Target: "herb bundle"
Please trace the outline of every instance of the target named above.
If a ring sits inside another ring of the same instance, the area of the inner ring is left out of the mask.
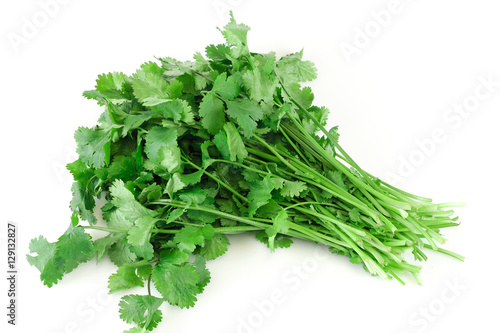
[[[291,246],[294,237],[327,246],[332,253],[347,256],[351,262],[361,264],[371,274],[402,282],[401,276],[410,272],[417,280],[420,267],[405,260],[404,253],[411,253],[416,260],[427,260],[425,249],[440,251],[463,261],[461,256],[437,246],[445,241],[438,229],[459,225],[451,208],[459,204],[434,204],[430,199],[410,194],[371,175],[358,166],[339,144],[337,128],[325,129],[329,109],[313,105],[313,94],[310,88],[301,84],[317,77],[313,62],[302,60],[302,51],[277,59],[274,52],[263,54],[251,52],[247,44],[248,26],[236,23],[232,14],[230,22],[221,30],[226,43],[206,47],[205,56],[198,52],[192,61],[180,61],[167,57],[145,63],[134,74],[112,73],[99,76],[94,90],[84,92],[85,97],[97,101],[105,110],[94,128],[79,127],[75,134],[79,159],[67,166],[74,178],[70,207],[73,213],[69,228],[56,242],[50,243],[42,236],[31,241],[28,262],[38,268],[42,282],[50,288],[81,263],[107,255],[118,268],[109,278],[108,285],[111,293],[147,284],[147,294],[124,296],[120,303],[120,317],[135,327],[126,332],[145,332],[154,329],[162,317],[159,307],[164,301],[182,308],[191,307],[211,279],[205,263],[225,253],[229,242],[226,234],[251,233],[272,250]],[[97,198],[105,199],[99,224],[94,212]],[[107,236],[93,240],[87,229],[107,231]]]

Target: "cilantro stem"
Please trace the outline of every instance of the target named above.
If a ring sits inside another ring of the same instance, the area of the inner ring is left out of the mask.
[[[105,231],[111,233],[126,233],[129,231],[127,230],[118,229],[112,228],[103,227],[93,226],[80,226],[84,229],[89,229],[94,230]]]
[[[307,165],[309,169],[313,169],[309,163],[307,159],[298,148],[296,145],[289,137],[286,133],[281,126],[279,128],[280,132],[285,138],[287,141],[301,158]]]
[[[450,256],[455,258],[461,261],[465,261],[465,257],[461,255],[451,251],[441,248],[438,247],[436,251]],[[431,245],[425,244],[424,243],[424,247],[430,249],[432,249]]]
[[[270,145],[264,140],[258,136],[256,135],[253,137],[258,141],[270,151],[284,164],[288,167],[295,172],[298,172],[298,170],[293,166],[285,159],[284,160],[283,156],[279,153]]]
[[[275,72],[276,75],[284,92],[288,95],[289,99],[311,120],[316,124],[329,140],[332,145],[340,151],[340,152],[349,163],[352,166],[363,176],[374,189],[380,190],[379,186],[366,174],[344,150],[338,143],[337,139],[328,131],[324,127],[319,120],[315,118],[311,113],[292,97],[283,83],[280,76]]]
[[[287,110],[287,114],[289,118],[302,133],[298,133],[296,129],[283,122],[282,123],[283,128],[298,142],[307,142],[311,144],[315,152],[321,155],[335,169],[340,171],[347,176],[356,187],[374,204],[379,206],[379,203],[374,200],[368,193],[369,192],[374,195],[383,200],[388,204],[394,205],[396,207],[404,209],[411,209],[409,202],[403,202],[387,196],[379,190],[379,187],[372,187],[365,183],[349,170],[346,166],[335,159],[335,157],[327,153],[324,149]],[[303,148],[307,149],[307,145]],[[368,175],[366,178],[369,179]]]
[[[190,165],[201,171],[206,175],[228,190],[236,196],[242,200],[246,202],[249,202],[249,200],[231,187],[231,186],[227,184],[217,177],[208,172],[203,168],[200,167],[194,163],[184,156],[183,155],[183,159]]]
[[[148,295],[151,296],[151,285],[152,273],[150,273],[148,279],[147,287],[148,291]]]

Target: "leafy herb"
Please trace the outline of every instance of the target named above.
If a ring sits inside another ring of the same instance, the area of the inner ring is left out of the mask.
[[[413,253],[416,260],[426,260],[425,249],[433,249],[463,260],[462,256],[438,247],[444,240],[438,229],[457,226],[457,219],[449,208],[457,204],[433,204],[430,199],[407,193],[369,174],[357,165],[338,143],[337,128],[325,129],[328,108],[314,106],[312,89],[301,84],[317,77],[313,62],[302,60],[302,51],[277,59],[273,52],[262,54],[250,52],[247,43],[248,26],[236,22],[231,14],[231,21],[221,30],[226,43],[206,47],[206,57],[196,52],[193,61],[179,61],[168,57],[145,63],[134,74],[110,73],[99,76],[94,90],[84,92],[84,96],[95,101],[105,109],[94,128],[80,127],[75,134],[79,159],[67,165],[74,178],[70,207],[73,213],[68,229],[56,242],[50,243],[42,236],[31,240],[28,261],[40,271],[41,281],[50,287],[81,263],[107,255],[119,268],[108,280],[110,293],[147,285],[148,295],[126,295],[120,301],[120,318],[136,326],[126,332],[146,332],[155,328],[162,317],[160,306],[164,301],[182,308],[192,306],[211,278],[205,263],[224,254],[229,244],[228,234],[252,233],[272,250],[290,247],[295,237],[328,246],[331,252],[349,257],[351,262],[361,264],[371,274],[402,281],[400,276],[410,273],[418,280],[419,266],[407,262],[403,253]],[[106,226],[96,226],[97,219],[94,213],[96,198],[104,198],[102,217]],[[108,236],[93,240],[86,230],[107,230]]]

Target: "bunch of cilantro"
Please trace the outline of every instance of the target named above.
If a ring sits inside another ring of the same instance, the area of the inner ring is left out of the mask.
[[[290,246],[294,237],[326,245],[331,252],[349,257],[351,262],[360,264],[373,275],[401,280],[400,275],[410,273],[418,280],[420,267],[405,260],[403,253],[412,253],[416,260],[426,260],[424,249],[439,251],[462,260],[462,256],[438,247],[444,240],[438,229],[458,225],[451,209],[455,204],[435,204],[428,199],[405,192],[369,174],[359,167],[340,146],[336,128],[325,129],[329,109],[314,106],[312,90],[300,84],[316,78],[316,70],[312,62],[302,60],[302,51],[277,59],[274,52],[263,54],[250,52],[247,43],[248,26],[236,23],[232,14],[230,22],[221,30],[226,43],[207,47],[204,55],[196,53],[193,61],[179,61],[168,57],[145,63],[132,75],[113,73],[99,76],[94,90],[84,92],[85,97],[97,101],[105,110],[94,128],[79,127],[75,134],[79,159],[67,166],[74,177],[70,207],[73,212],[69,228],[56,242],[50,243],[42,236],[31,241],[28,261],[40,271],[43,283],[50,287],[81,263],[107,255],[119,269],[109,277],[108,286],[111,293],[147,284],[147,294],[123,296],[120,303],[120,317],[135,327],[127,331],[136,333],[153,330],[162,318],[160,307],[164,301],[183,308],[192,306],[211,278],[205,262],[225,254],[229,242],[227,234],[250,233],[273,250]],[[106,199],[99,224],[94,212],[97,197]],[[107,231],[105,238],[93,239],[87,229]]]

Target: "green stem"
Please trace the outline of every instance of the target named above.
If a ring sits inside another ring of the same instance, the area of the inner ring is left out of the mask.
[[[236,196],[242,200],[248,203],[249,201],[248,199],[235,190],[230,186],[217,177],[208,172],[203,168],[190,161],[189,159],[183,156],[183,158],[187,163],[200,171],[201,171],[206,175],[228,190]]]

